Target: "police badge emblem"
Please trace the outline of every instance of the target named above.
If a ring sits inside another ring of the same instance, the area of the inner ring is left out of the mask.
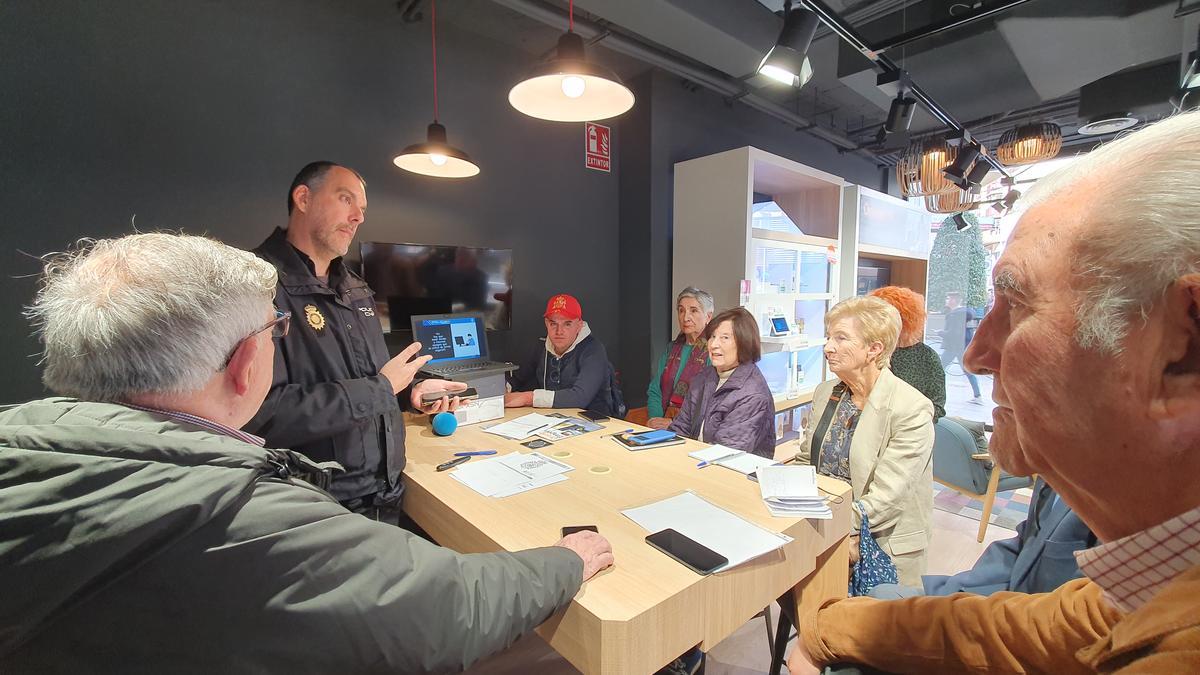
[[[326,322],[325,318],[315,305],[309,304],[304,307],[306,318],[309,325],[315,331],[320,332],[324,329]]]

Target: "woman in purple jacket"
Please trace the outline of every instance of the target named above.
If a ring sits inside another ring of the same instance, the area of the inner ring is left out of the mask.
[[[684,436],[768,457],[773,457],[775,447],[774,408],[773,396],[764,377],[755,363],[762,357],[758,326],[752,314],[740,307],[719,313],[710,321],[705,331],[712,367],[707,368],[694,379],[683,407],[668,428]]]

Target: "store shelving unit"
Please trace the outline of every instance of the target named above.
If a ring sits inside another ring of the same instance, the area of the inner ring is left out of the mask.
[[[673,227],[673,292],[690,285],[712,292],[718,311],[738,305],[746,307],[758,320],[764,355],[759,365],[774,392],[777,413],[810,404],[814,388],[828,376],[822,352],[825,313],[840,295],[839,244],[845,182],[841,178],[753,147],[744,147],[675,164]],[[776,338],[769,336],[769,317],[785,316],[793,334]],[[794,428],[790,413],[782,428]]]

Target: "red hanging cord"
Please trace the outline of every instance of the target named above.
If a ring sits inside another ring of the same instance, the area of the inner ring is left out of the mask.
[[[438,122],[438,103],[437,80],[437,60],[436,37],[436,0],[431,0],[431,23],[432,45],[433,77],[434,122]]]
[[[569,31],[573,31],[573,0],[569,0]]]

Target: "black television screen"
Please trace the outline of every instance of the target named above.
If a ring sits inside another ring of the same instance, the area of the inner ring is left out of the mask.
[[[512,303],[512,249],[496,249],[449,246],[362,242],[361,249],[363,276],[375,293],[377,309],[385,332],[409,330],[411,316],[475,311],[484,313],[486,328],[490,330],[511,329]]]

